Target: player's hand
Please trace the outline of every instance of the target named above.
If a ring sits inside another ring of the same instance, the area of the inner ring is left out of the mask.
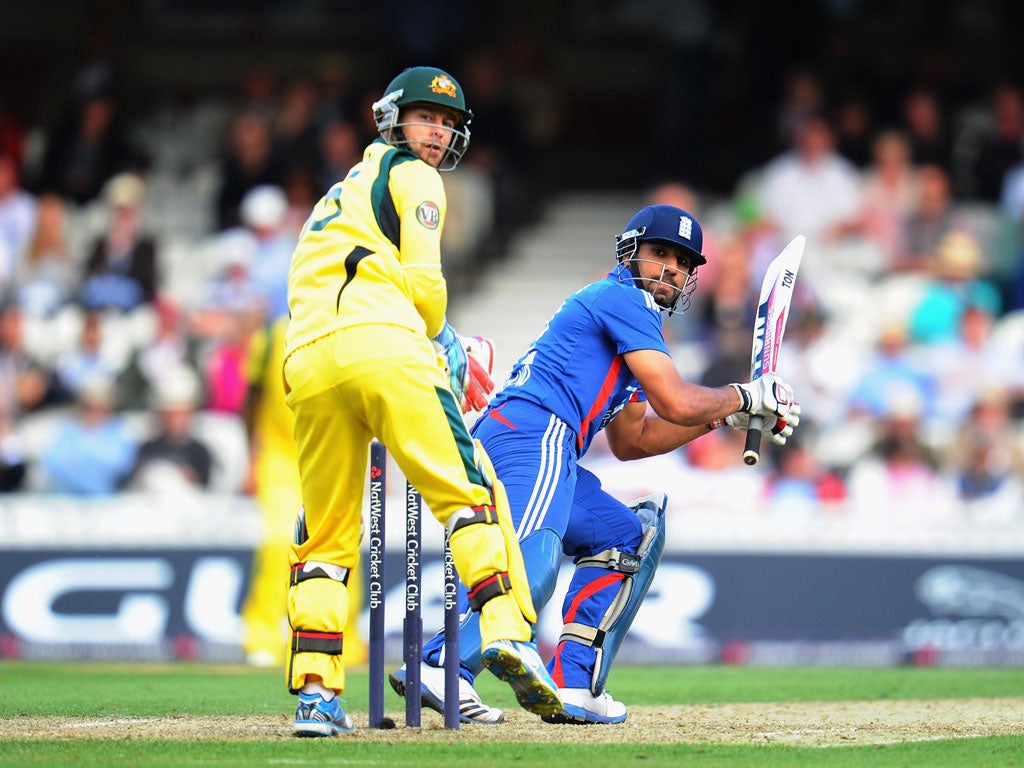
[[[464,413],[473,410],[483,410],[489,403],[489,396],[494,390],[495,386],[492,378],[494,357],[494,345],[492,340],[474,335],[474,337],[461,337],[462,344],[467,356],[467,379],[465,389],[465,400],[462,404]]]
[[[786,420],[795,400],[792,387],[775,374],[767,373],[746,384],[730,384],[740,395],[742,402],[739,410],[749,414],[768,417],[773,416]]]
[[[462,411],[481,410],[489,404],[489,397],[495,387],[492,377],[494,357],[494,345],[492,341],[478,336],[464,337],[458,334],[447,321],[441,332],[432,339],[439,354],[439,359],[449,379],[449,385]]]
[[[446,322],[441,332],[432,339],[441,364],[449,380],[449,386],[455,396],[456,401],[465,411],[466,389],[469,364],[462,338],[458,335],[450,324]]]
[[[763,416],[764,420],[761,430],[763,437],[769,439],[777,445],[784,445],[792,434],[795,428],[799,425],[801,409],[799,403],[793,403],[790,407],[786,420],[775,416]],[[724,421],[730,427],[744,432],[749,428],[750,414],[740,411],[726,417]]]

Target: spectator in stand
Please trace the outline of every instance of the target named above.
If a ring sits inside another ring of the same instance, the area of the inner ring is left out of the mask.
[[[885,394],[886,400],[875,424],[876,436],[870,452],[854,464],[848,476],[849,502],[850,513],[883,517],[888,525],[897,526],[903,518],[925,515],[939,518],[950,511],[949,496],[940,482],[936,459],[926,447],[920,431],[925,417],[924,402],[915,387],[893,384]]]
[[[865,356],[853,351],[850,340],[842,337],[842,330],[818,300],[796,301],[792,308],[780,359],[784,360],[787,380],[800,382],[793,385],[795,390],[801,392],[801,406],[808,415],[808,422],[823,429],[842,428],[848,420],[844,410],[835,406],[845,402],[864,373]]]
[[[922,365],[932,372],[938,383],[935,405],[935,425],[945,429],[944,441],[947,445],[959,440],[958,427],[967,417],[972,406],[997,383],[1001,387],[1011,387],[1019,373],[1021,362],[1006,358],[1005,351],[997,347],[993,337],[995,318],[991,311],[979,305],[967,305],[960,314],[957,335],[953,338],[929,345],[921,350]]]
[[[700,276],[702,288],[708,294],[695,305],[700,318],[696,328],[689,331],[702,341],[706,347],[713,347],[716,337],[722,328],[746,328],[749,335],[754,313],[753,295],[755,280],[751,267],[752,255],[746,239],[739,237],[730,237],[718,243],[714,253],[716,262],[707,277],[701,268]],[[666,327],[673,327],[683,323],[665,322]]]
[[[203,382],[207,395],[206,407],[208,411],[241,415],[244,410],[247,385],[245,377],[245,361],[251,334],[257,328],[262,315],[254,313],[246,315],[238,315],[228,328],[226,334],[215,341],[206,355],[202,370]]]
[[[948,178],[952,172],[952,140],[943,107],[934,91],[927,88],[917,87],[907,92],[902,101],[902,118],[901,127],[909,141],[912,163],[916,166],[934,166],[942,170]]]
[[[197,373],[200,366],[200,341],[188,330],[186,313],[169,296],[158,297],[154,305],[157,325],[154,338],[134,351],[117,380],[119,402],[123,408],[130,410],[141,410],[149,407],[155,397],[159,382],[168,371],[186,367]]]
[[[984,267],[981,249],[975,237],[967,231],[955,230],[945,235],[938,248],[933,274],[928,278],[922,298],[912,309],[909,330],[912,343],[931,344],[955,339],[959,332],[963,312],[970,306],[978,307],[994,317],[1001,313],[1001,297],[997,287],[982,276]]]
[[[269,114],[261,109],[248,108],[236,115],[231,125],[229,149],[221,160],[221,184],[217,196],[217,219],[219,228],[223,230],[240,225],[240,208],[242,200],[249,190],[260,185],[281,185],[284,180],[283,168],[273,143],[272,122]]]
[[[268,115],[273,114],[277,104],[277,80],[269,65],[262,63],[257,63],[249,68],[243,76],[240,84],[237,104],[240,111],[255,110]]]
[[[857,168],[862,170],[868,166],[872,160],[875,133],[874,128],[874,116],[871,103],[863,94],[852,94],[840,102],[835,110],[836,146],[837,151]]]
[[[17,301],[28,315],[39,317],[51,316],[72,300],[76,281],[76,268],[66,235],[66,205],[58,195],[47,194],[39,197],[34,231],[15,274],[15,293]]]
[[[1000,199],[1005,177],[1010,170],[1024,161],[1024,151],[1021,146],[1024,141],[1024,95],[1016,85],[1002,82],[993,91],[990,98],[990,110],[991,125],[982,138],[970,166],[970,177],[965,183],[966,191],[971,198],[996,204]]]
[[[135,461],[126,483],[133,490],[166,492],[199,491],[209,489],[213,465],[213,456],[208,446],[193,434],[193,424],[200,397],[199,384],[195,373],[187,367],[165,370],[155,390],[151,406],[158,419],[158,426],[155,434],[140,445]]]
[[[56,390],[52,371],[31,354],[26,345],[22,310],[16,302],[6,301],[0,308],[0,395],[5,401],[4,411],[12,423],[25,414],[59,401]]]
[[[775,515],[791,518],[811,519],[823,512],[830,513],[843,512],[847,494],[845,482],[840,475],[822,466],[806,435],[796,439],[788,439],[785,451],[772,451],[770,455],[774,464],[774,470],[767,478],[766,491],[769,512]]]
[[[122,370],[122,363],[113,352],[113,345],[104,347],[104,330],[102,314],[97,311],[88,311],[83,314],[81,332],[79,344],[74,348],[63,353],[58,357],[55,367],[55,375],[56,385],[63,399],[68,400],[76,399],[83,386],[99,377],[105,380],[114,381]],[[121,339],[113,339],[120,344]]]
[[[956,429],[957,437],[951,447],[948,458],[947,471],[954,485],[956,496],[961,505],[961,511],[975,521],[984,522],[1020,520],[1024,502],[1024,458],[1021,454],[1021,445],[1014,438],[1016,430],[1011,420],[1009,402],[1006,392],[997,388],[991,388],[978,394]]]
[[[901,247],[901,239],[905,223],[911,215],[920,195],[917,172],[911,162],[910,145],[903,134],[893,130],[879,132],[872,143],[870,164],[863,173],[862,180],[863,207],[862,211],[863,235],[881,250],[885,264],[890,267],[894,264]]]
[[[772,153],[784,152],[795,145],[806,121],[822,114],[827,106],[821,82],[817,74],[806,68],[796,68],[787,75],[784,86],[784,92],[777,111],[775,141]]]
[[[266,315],[271,319],[288,314],[287,280],[290,264],[298,233],[291,230],[287,217],[289,210],[288,200],[281,187],[262,185],[248,191],[242,201],[240,212],[242,223],[249,238],[249,275],[254,289],[261,299]]]
[[[280,226],[282,231],[288,234],[293,240],[297,240],[303,226],[308,217],[309,212],[328,187],[321,189],[317,183],[315,172],[304,168],[295,168],[287,173],[284,183],[283,191],[286,198],[286,211]]]
[[[250,334],[265,322],[267,309],[264,296],[259,292],[250,273],[253,243],[251,234],[238,227],[217,236],[215,246],[221,264],[205,296],[191,314],[191,330],[201,346],[200,372],[206,394],[206,410],[239,414],[243,410],[246,386],[243,363]]]
[[[74,102],[68,114],[47,137],[39,184],[40,192],[52,192],[79,205],[87,204],[98,197],[109,179],[119,172],[129,171],[140,172],[147,163],[145,156],[129,142],[118,115],[118,105],[110,72],[101,67],[84,70],[77,83]]]
[[[61,421],[50,444],[44,449],[39,458],[39,465],[42,470],[44,488],[49,492],[86,496],[112,495],[120,489],[134,463],[137,447],[122,418],[115,414],[115,396],[113,382],[101,376],[92,376],[79,387],[76,412]]]
[[[78,297],[81,304],[87,309],[113,309],[128,312],[153,302],[159,289],[159,279],[156,240],[141,227],[142,204],[145,193],[145,182],[137,174],[125,173],[111,179],[105,190],[109,218],[106,232],[95,241],[86,260],[82,282]]]
[[[6,292],[14,280],[17,266],[32,236],[36,215],[36,202],[34,197],[21,187],[20,169],[13,155],[0,152],[0,293]]]
[[[919,404],[917,408],[926,418],[925,404],[933,403],[936,387],[935,379],[917,360],[909,343],[906,329],[900,324],[890,324],[880,332],[875,357],[870,361],[852,389],[846,404],[846,412],[854,418],[878,419],[884,416],[890,408],[890,396],[893,391],[910,392]]]
[[[362,159],[362,138],[355,124],[348,119],[336,118],[326,122],[322,129],[320,137],[321,157],[317,177],[317,182],[321,190],[326,190],[345,177],[351,167]]]
[[[319,127],[315,121],[319,99],[316,81],[308,76],[301,75],[291,78],[284,86],[280,96],[273,127],[274,143],[278,150],[284,175],[288,175],[297,169],[313,174],[318,166]]]
[[[776,230],[783,244],[799,233],[805,235],[812,245],[827,242],[844,234],[847,223],[856,217],[862,204],[859,175],[855,167],[835,151],[832,127],[823,117],[809,116],[799,127],[792,149],[771,160],[764,169],[757,196],[762,215]]]
[[[918,185],[919,191],[916,204],[904,222],[901,233],[899,250],[893,263],[893,271],[927,274],[932,272],[934,257],[943,238],[954,226],[953,203],[951,184],[948,173],[939,166],[929,165],[918,168]]]

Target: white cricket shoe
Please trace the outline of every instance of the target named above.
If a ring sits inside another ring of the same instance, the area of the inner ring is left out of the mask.
[[[546,669],[535,644],[531,642],[507,640],[498,640],[485,647],[482,652],[482,663],[497,677],[511,686],[520,705],[528,711],[538,715],[554,715],[562,711],[562,703],[559,697],[557,688]]]
[[[483,704],[479,695],[471,684],[460,675],[459,680],[459,710],[461,722],[492,725],[504,722],[503,710]],[[421,687],[421,700],[422,704],[439,713],[444,715],[444,704],[445,676],[443,667],[435,667],[424,662],[420,664]],[[406,689],[406,669],[404,665],[389,675],[389,681],[395,692],[404,697]]]
[[[627,715],[627,710],[624,704],[616,700],[606,691],[595,697],[588,688],[559,688],[558,692],[563,704],[563,712],[541,717],[545,722],[552,723],[587,724],[608,724],[625,722]]]

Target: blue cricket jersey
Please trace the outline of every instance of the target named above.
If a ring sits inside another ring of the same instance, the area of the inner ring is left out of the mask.
[[[668,353],[663,334],[660,309],[650,293],[636,286],[627,268],[620,265],[604,278],[585,287],[567,299],[514,367],[500,391],[492,400],[490,409],[500,407],[504,402],[519,398],[541,405],[576,431],[578,456],[585,454],[594,437],[628,402],[646,399],[636,379],[625,364],[623,354],[637,350],[652,349]]]

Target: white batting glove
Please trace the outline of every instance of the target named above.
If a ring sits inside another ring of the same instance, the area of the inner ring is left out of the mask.
[[[795,428],[799,425],[801,409],[799,403],[793,403],[790,407],[786,420],[773,416],[763,416],[764,420],[761,430],[762,436],[770,440],[777,445],[785,445],[787,438],[791,436]],[[726,417],[724,421],[726,425],[744,432],[749,428],[750,414],[740,411]]]
[[[751,415],[773,416],[786,419],[794,402],[793,388],[776,375],[768,373],[761,376],[746,384],[733,383],[729,385],[739,393],[742,403],[739,410]]]

